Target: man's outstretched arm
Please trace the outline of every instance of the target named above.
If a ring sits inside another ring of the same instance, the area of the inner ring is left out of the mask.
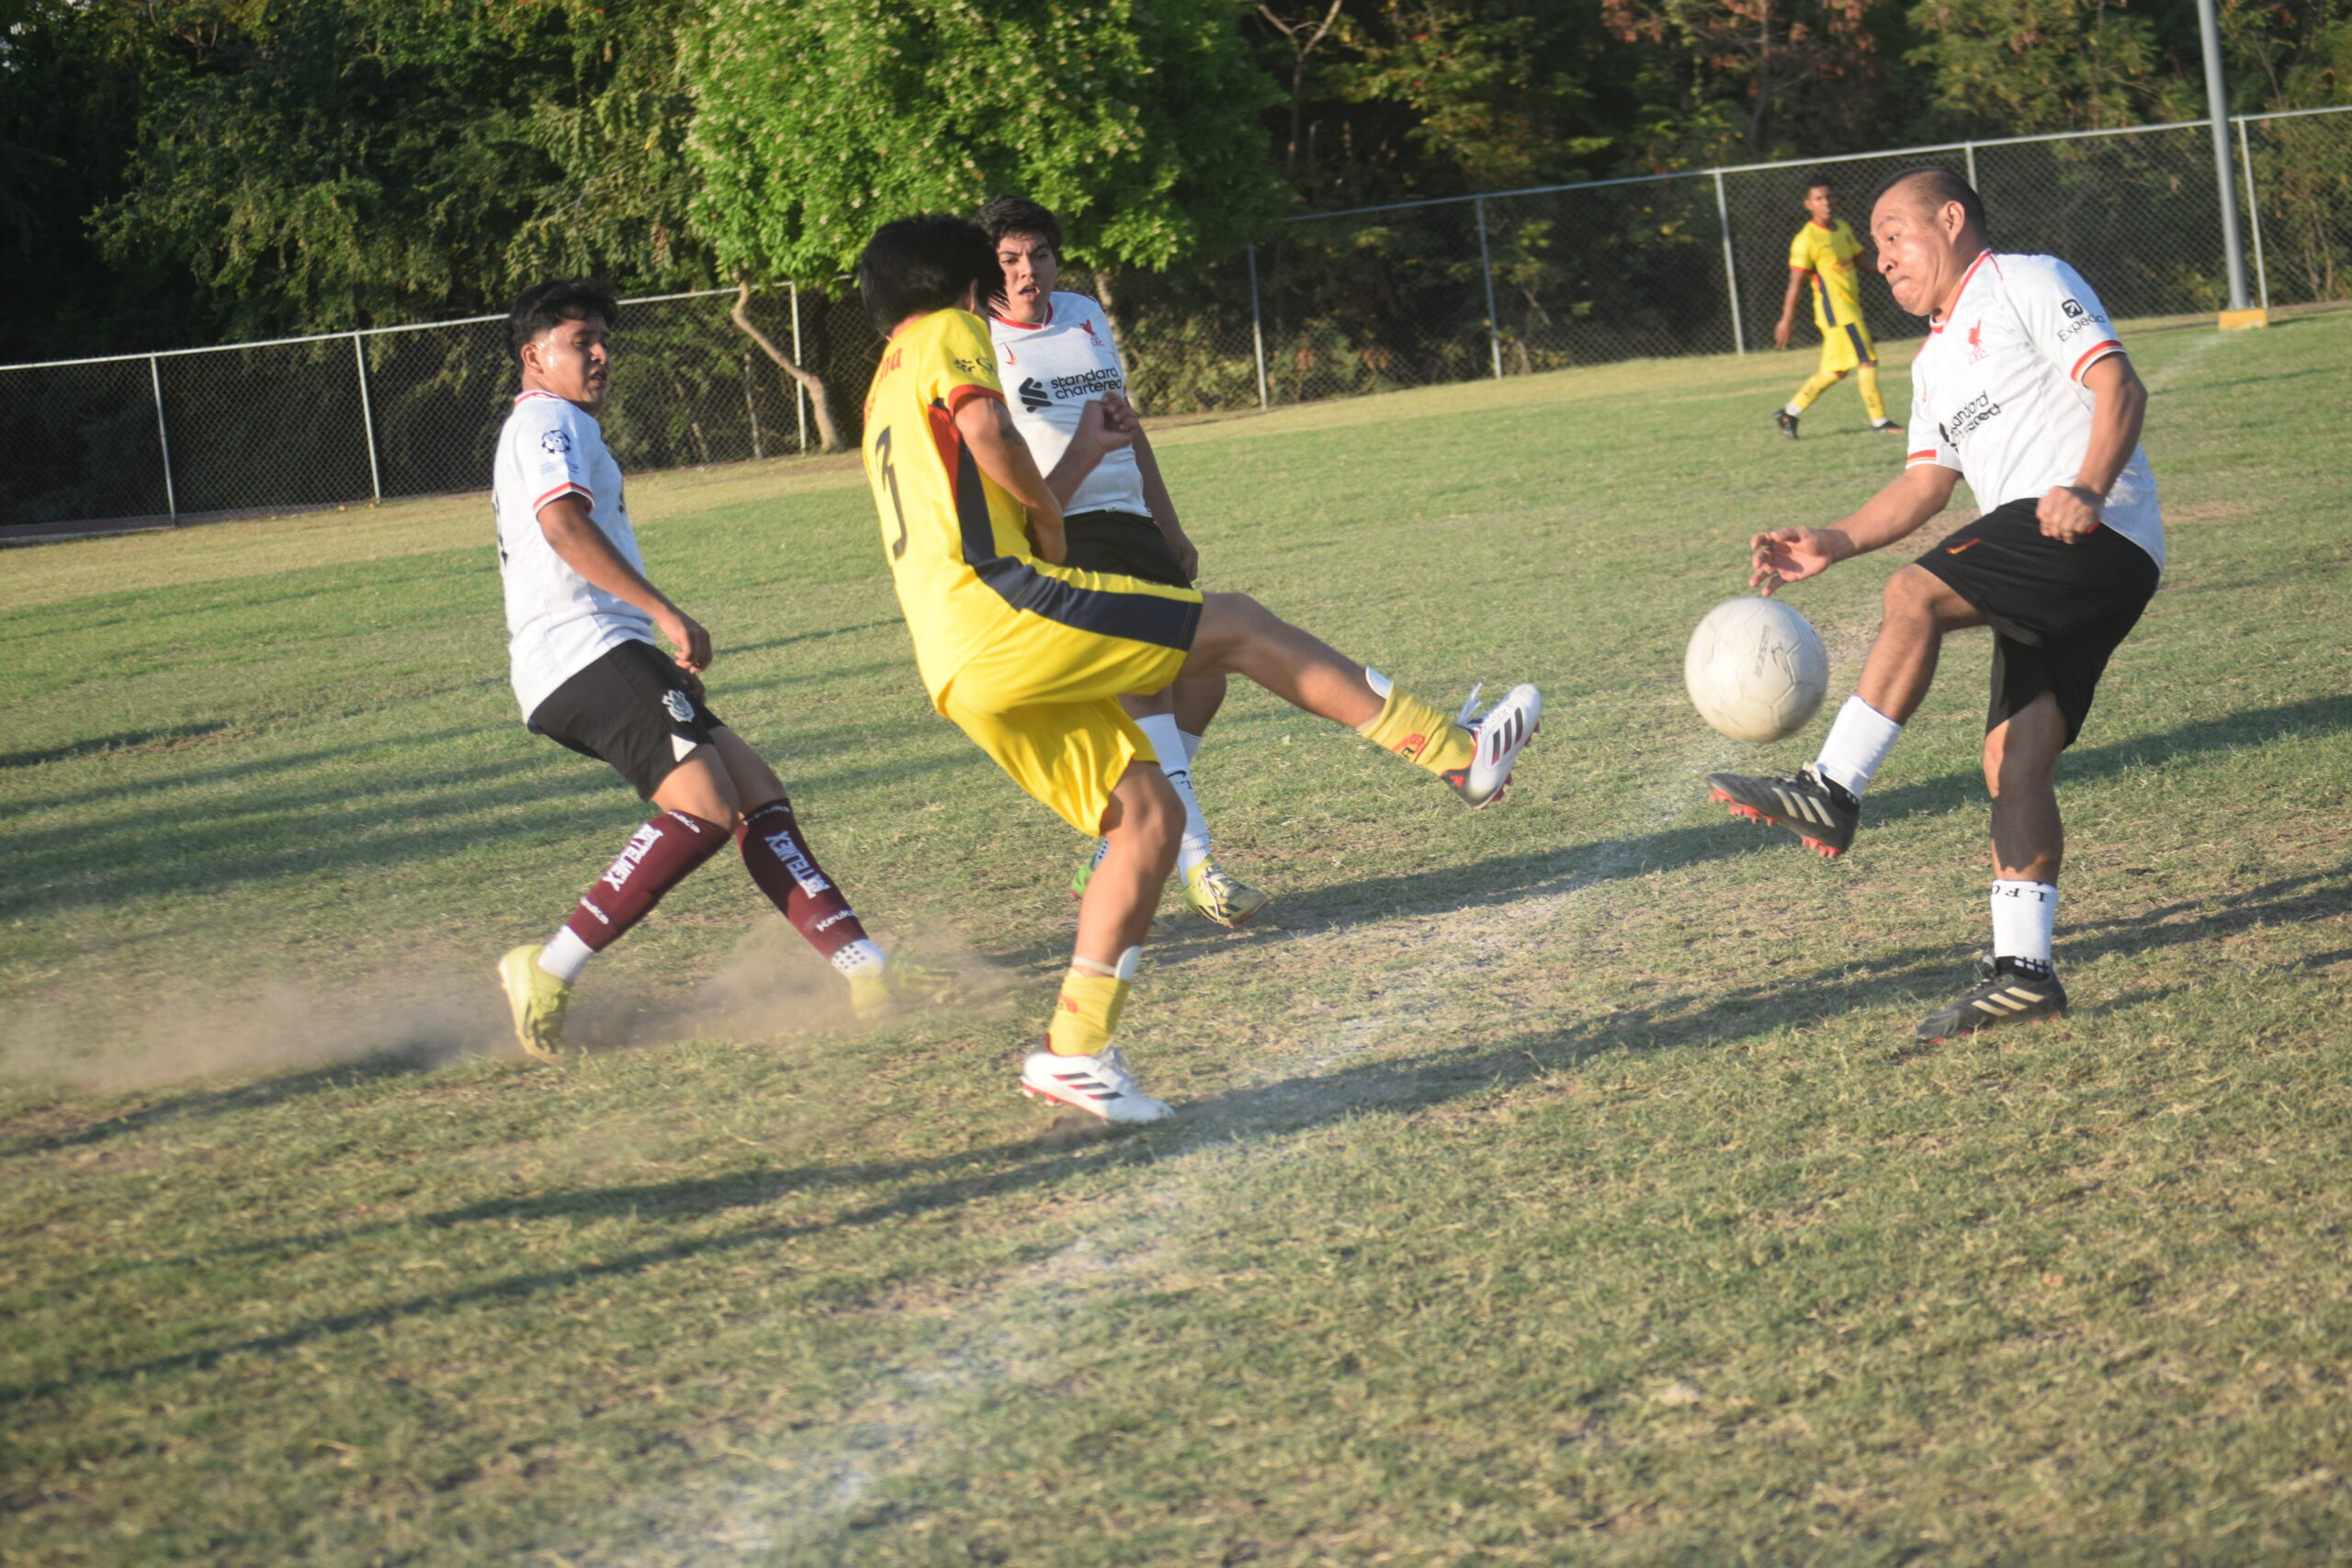
[[[2074,484],[2053,488],[2038,503],[2037,517],[2043,535],[2072,544],[2099,526],[2098,509],[2140,441],[2148,393],[2125,355],[2114,352],[2092,365],[2083,375],[2082,385],[2094,395],[2092,434]]]
[[[1080,426],[1050,479],[1038,470],[1034,457],[1001,400],[990,397],[968,398],[955,413],[956,426],[983,473],[1028,509],[1033,540],[1041,558],[1059,565],[1067,556],[1062,526],[1062,504],[1107,452],[1125,446],[1132,437],[1108,422],[1100,402],[1090,403],[1081,414]]]
[[[1851,514],[1827,529],[1800,527],[1761,532],[1752,538],[1753,570],[1750,583],[1769,596],[1781,585],[1815,576],[1836,562],[1890,545],[1912,533],[1947,505],[1961,475],[1939,464],[1924,463],[1909,468]]]
[[[593,585],[647,614],[676,649],[676,663],[692,673],[707,668],[713,655],[709,633],[662,594],[614,546],[591,517],[587,503],[579,494],[559,496],[540,508],[537,517],[543,535],[560,559]]]
[[[1811,275],[1810,271],[1793,266],[1790,270],[1781,315],[1774,327],[1774,342],[1776,348],[1786,349],[1791,342],[1797,307],[1804,288]]]

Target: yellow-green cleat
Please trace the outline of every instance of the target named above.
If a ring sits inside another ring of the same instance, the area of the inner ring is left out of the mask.
[[[563,1022],[571,987],[541,968],[537,961],[543,950],[542,944],[527,944],[509,950],[497,964],[497,976],[508,999],[516,1041],[528,1058],[542,1062],[561,1063],[572,1056],[563,1040]]]
[[[893,954],[879,971],[869,971],[849,977],[853,1012],[861,1020],[876,1020],[931,1006],[951,1004],[963,998],[967,988],[962,976]]]
[[[1238,928],[1247,924],[1271,903],[1270,895],[1237,881],[1205,858],[1183,873],[1182,891],[1186,904],[1202,918],[1227,928]]]

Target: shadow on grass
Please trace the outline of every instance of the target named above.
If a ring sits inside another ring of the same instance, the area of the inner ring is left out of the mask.
[[[972,1201],[1032,1191],[1124,1164],[1149,1164],[1199,1148],[1287,1137],[1367,1112],[1408,1113],[1512,1089],[1611,1053],[1702,1043],[1724,1045],[1836,1013],[1941,998],[1962,980],[1955,948],[1918,947],[1865,964],[1841,964],[1715,992],[1681,994],[1468,1052],[1433,1052],[1219,1094],[1186,1106],[1179,1122],[1140,1136],[1102,1139],[1072,1154],[1025,1139],[956,1155],[830,1167],[771,1168],[646,1185],[612,1186],[483,1201],[422,1216],[407,1224],[435,1230],[650,1214],[678,1223],[760,1206],[800,1190],[914,1180],[900,1192],[840,1213],[634,1247],[595,1262],[514,1274],[455,1290],[420,1292],[265,1334],[0,1390],[0,1404],[54,1396],[77,1387],[204,1371],[232,1356],[271,1355],[335,1336],[636,1276],[652,1269],[954,1209]],[[2112,953],[2192,946],[2259,926],[2352,915],[2352,865],[2269,881],[2232,898],[2174,906],[2070,930],[2060,951],[2070,964]],[[139,1262],[138,1267],[198,1266],[221,1256],[281,1248],[303,1254],[404,1225],[390,1224],[345,1233],[248,1243],[198,1257]],[[1894,1066],[1921,1049],[1906,1041],[1888,1052]],[[2126,999],[2144,1001],[2167,993],[2158,988]],[[348,1067],[296,1079],[346,1076]],[[2121,1001],[2089,1008],[2096,1018]]]
[[[537,806],[543,809],[501,831],[539,840],[563,831],[582,801],[605,799],[625,815],[631,795],[608,768],[539,741],[522,752],[460,766],[439,765],[421,778],[399,745],[374,739],[210,768],[93,792],[129,804],[112,817],[60,825],[10,849],[10,912],[17,916],[175,894],[207,895],[243,884],[431,860],[482,848],[482,816]],[[889,757],[896,743],[929,741],[932,726],[907,716],[796,736],[775,751],[853,760],[836,768],[785,766],[787,785],[797,795],[847,791],[928,773],[970,769],[977,780],[987,762],[961,746],[920,758]],[[583,837],[580,848],[583,880],[612,850],[602,838]],[[322,786],[316,771],[364,760],[362,777]],[[418,738],[417,745],[484,739],[489,730],[459,728]],[[191,803],[188,792],[223,784],[237,786],[223,801]],[[365,805],[367,820],[355,822],[352,810]],[[87,807],[80,799],[52,803]]]
[[[279,1075],[243,1084],[176,1092],[69,1132],[18,1139],[0,1145],[0,1159],[81,1146],[141,1132],[169,1122],[209,1118],[287,1103],[320,1092],[427,1072],[447,1061],[447,1053],[419,1045],[388,1050],[313,1068]]]
[[[224,720],[159,728],[85,739],[45,749],[0,753],[0,770],[35,767],[49,763],[98,754],[162,750],[216,735],[231,728]]]
[[[1462,866],[1371,878],[1286,896],[1281,908],[1280,926],[1294,932],[1324,930],[1374,915],[1439,916],[1519,901],[1749,853],[1796,852],[1793,842],[1780,829],[1764,830],[1726,818],[1703,825],[1498,857]],[[2240,713],[2075,750],[2061,763],[2061,784],[2076,785],[2186,758],[2290,738],[2352,730],[2352,695],[2336,695]],[[1909,818],[1986,804],[1982,776],[1971,771],[1874,792],[1867,802],[1863,840]],[[1220,950],[1229,935],[1187,928],[1172,941],[1153,943],[1154,965],[1171,967]],[[1049,962],[1067,943],[1058,931],[1009,956],[1023,965]],[[1704,787],[1696,773],[1690,778],[1690,801],[1699,805]]]

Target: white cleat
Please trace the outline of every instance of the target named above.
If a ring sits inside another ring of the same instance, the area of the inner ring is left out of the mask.
[[[1473,716],[1479,689],[1475,687],[1456,720],[1473,733],[1476,745],[1469,766],[1441,775],[1474,809],[1489,805],[1501,798],[1519,753],[1540,729],[1542,704],[1539,689],[1531,683],[1520,683],[1483,715]]]
[[[1040,1049],[1027,1056],[1020,1079],[1022,1091],[1030,1097],[1067,1104],[1115,1124],[1147,1123],[1173,1116],[1171,1106],[1143,1094],[1114,1045],[1095,1055],[1065,1055]]]

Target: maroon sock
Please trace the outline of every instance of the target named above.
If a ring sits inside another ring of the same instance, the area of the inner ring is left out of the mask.
[[[641,826],[608,869],[583,896],[564,924],[593,952],[603,950],[640,920],[666,893],[716,853],[727,838],[723,829],[684,812],[668,811]]]
[[[823,871],[799,830],[788,801],[780,800],[752,811],[736,835],[742,857],[753,880],[810,945],[829,961],[852,943],[865,940],[867,934],[845,899]]]

